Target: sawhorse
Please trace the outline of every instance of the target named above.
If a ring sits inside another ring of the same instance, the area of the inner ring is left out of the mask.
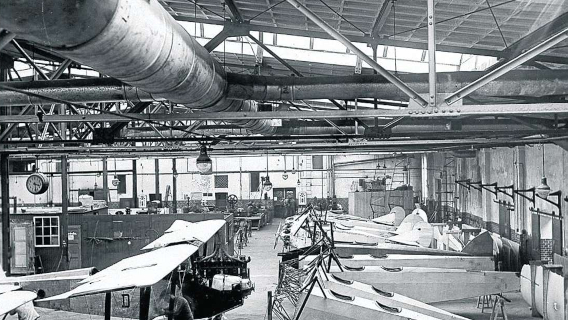
[[[510,302],[512,301],[506,298],[501,295],[496,295],[495,298],[495,303],[494,303],[491,315],[490,320],[495,320],[499,319],[508,320],[508,317],[505,310],[505,302]]]

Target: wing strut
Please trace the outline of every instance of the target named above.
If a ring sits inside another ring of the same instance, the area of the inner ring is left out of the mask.
[[[140,320],[148,320],[149,316],[149,312],[151,293],[151,287],[142,287],[144,288],[140,288],[140,308],[139,315]]]
[[[106,320],[110,320],[111,318],[111,292],[107,292],[105,295],[105,312],[104,319]]]

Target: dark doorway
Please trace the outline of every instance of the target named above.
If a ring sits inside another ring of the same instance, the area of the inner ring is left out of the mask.
[[[227,204],[228,193],[224,192],[226,193],[215,193],[215,204],[216,208],[223,210],[226,210]]]
[[[274,213],[275,217],[279,217],[280,218],[285,217],[286,213],[286,209],[285,200],[288,198],[293,199],[297,205],[296,192],[296,188],[274,188],[273,191],[274,209]]]
[[[511,239],[510,230],[511,230],[510,225],[510,209],[505,205],[500,203],[499,208],[499,232],[502,237],[509,239]]]

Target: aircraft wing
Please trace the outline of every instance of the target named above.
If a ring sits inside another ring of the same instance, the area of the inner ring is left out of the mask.
[[[0,286],[0,294],[6,293],[7,292],[14,291],[20,289],[20,286],[11,284],[3,284],[1,285]]]
[[[193,223],[181,220],[176,220],[165,232],[162,236],[157,239],[143,248],[141,250],[147,250],[159,248],[178,243],[191,242],[195,241],[203,243],[206,242],[214,236],[225,224],[225,220],[210,220]]]
[[[81,269],[78,269],[56,272],[47,273],[31,275],[23,276],[0,278],[0,294],[2,291],[2,284],[9,284],[22,283],[55,280],[82,280],[96,273],[96,268],[85,268]]]
[[[25,291],[11,291],[0,294],[0,317],[7,313],[28,302],[34,300],[37,296],[35,292]]]
[[[43,301],[60,300],[74,297],[94,294],[139,287],[145,287],[153,285],[162,279],[199,249],[199,245],[189,244],[178,244],[171,246],[162,248],[124,259],[113,265],[81,281],[79,286],[72,290],[62,294],[46,298],[38,301]]]

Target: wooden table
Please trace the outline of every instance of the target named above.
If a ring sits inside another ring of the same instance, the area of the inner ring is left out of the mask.
[[[248,217],[235,217],[235,220],[242,220],[249,221],[251,224],[251,228],[254,230],[260,230],[266,223],[266,217],[265,213],[261,213]]]

